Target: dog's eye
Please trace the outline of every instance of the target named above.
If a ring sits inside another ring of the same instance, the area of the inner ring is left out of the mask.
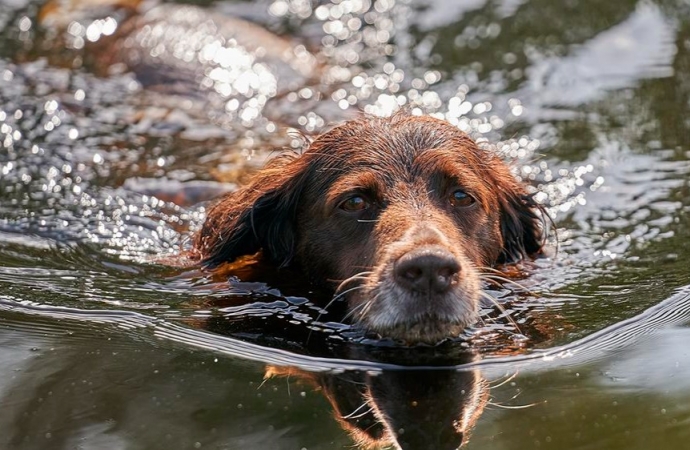
[[[357,211],[361,211],[367,209],[370,205],[364,197],[360,196],[354,196],[349,198],[340,204],[340,208],[346,211],[354,212]]]
[[[469,206],[475,203],[475,199],[471,195],[467,194],[463,189],[459,189],[454,191],[453,191],[450,197],[450,202],[452,206],[459,207],[464,207]]]

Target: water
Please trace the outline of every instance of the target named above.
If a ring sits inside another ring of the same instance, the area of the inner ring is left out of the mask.
[[[0,449],[76,448],[346,448],[367,442],[406,448],[589,449],[686,448],[690,432],[690,396],[688,226],[690,156],[687,140],[690,7],[683,2],[505,1],[347,1],[317,5],[296,0],[202,3],[198,10],[164,4],[143,17],[106,6],[54,10],[40,2],[20,0],[0,4],[0,417]],[[406,349],[373,340],[337,320],[339,310],[323,311],[324,298],[292,274],[259,267],[258,276],[228,285],[226,277],[156,263],[189,247],[189,236],[203,222],[204,202],[244,181],[279,147],[303,145],[293,128],[312,134],[362,111],[384,115],[401,105],[446,119],[506,156],[548,209],[556,224],[551,256],[532,263],[517,286],[507,283],[490,289],[505,311],[485,306],[482,323],[461,339],[433,347]],[[268,52],[251,46],[261,41]]]

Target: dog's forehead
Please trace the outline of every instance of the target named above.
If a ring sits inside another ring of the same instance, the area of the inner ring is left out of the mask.
[[[369,119],[347,123],[330,131],[343,140],[362,142],[366,141],[376,146],[385,147],[406,147],[421,150],[425,148],[436,147],[452,140],[466,138],[465,133],[447,122],[427,117],[420,117],[408,116],[401,119],[390,118],[386,119]]]
[[[457,128],[443,121],[426,117],[405,116],[401,118],[370,119],[349,122],[323,134],[312,143],[308,151],[315,157],[313,161],[317,164],[331,168],[335,166],[345,167],[376,166],[381,165],[390,169],[394,167],[409,168],[425,153],[432,152],[440,159],[471,162],[482,152],[468,136]]]
[[[406,117],[385,119],[371,118],[346,123],[322,135],[313,142],[305,155],[310,181],[310,191],[315,193],[328,191],[331,198],[356,189],[370,189],[383,195],[389,190],[404,191],[407,185],[417,191],[431,185],[439,188],[449,183],[470,188],[478,194],[491,189],[488,180],[493,177],[486,171],[495,171],[494,164],[487,164],[490,157],[485,149],[481,149],[462,131],[446,122],[426,117]]]

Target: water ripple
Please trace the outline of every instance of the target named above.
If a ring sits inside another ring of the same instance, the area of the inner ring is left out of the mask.
[[[326,371],[339,372],[353,370],[376,372],[387,370],[451,369],[462,370],[479,367],[485,370],[529,370],[550,369],[556,366],[574,366],[601,359],[667,327],[690,322],[690,285],[679,289],[674,295],[636,316],[610,326],[572,343],[543,350],[535,350],[526,355],[502,357],[489,357],[472,363],[453,366],[407,366],[363,360],[316,357],[299,354],[276,348],[265,347],[248,342],[195,329],[191,329],[136,312],[105,310],[85,310],[73,308],[49,306],[16,299],[7,295],[0,296],[0,310],[15,312],[33,316],[48,317],[54,319],[113,326],[118,329],[147,335],[175,343],[206,350],[232,357],[274,365],[296,367],[310,371]]]

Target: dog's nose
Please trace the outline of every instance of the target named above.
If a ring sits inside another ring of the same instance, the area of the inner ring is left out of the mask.
[[[445,249],[434,247],[414,250],[405,254],[397,260],[394,269],[395,278],[398,284],[405,288],[413,291],[433,293],[443,293],[449,290],[460,271],[460,265],[455,257]]]

